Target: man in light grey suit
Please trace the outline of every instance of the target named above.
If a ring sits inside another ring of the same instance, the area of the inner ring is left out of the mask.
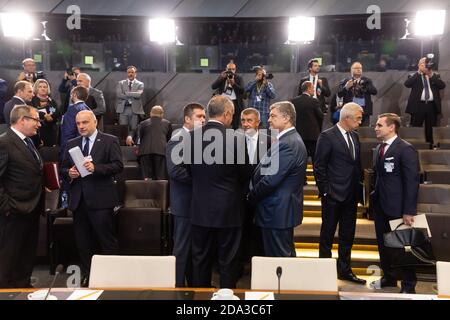
[[[99,130],[103,130],[103,121],[102,117],[106,110],[106,105],[103,93],[101,90],[91,87],[91,77],[86,73],[80,73],[77,77],[77,85],[82,86],[88,89],[88,97],[85,102],[88,107],[93,111],[95,115],[97,120],[98,126],[97,126]]]
[[[129,66],[127,69],[127,79],[119,82],[116,89],[117,98],[116,107],[116,111],[119,115],[119,121],[120,125],[128,125],[128,130],[127,145],[134,145],[133,137],[135,137],[138,125],[139,115],[144,115],[144,113],[141,98],[144,88],[144,83],[136,79],[137,68],[133,66]]]

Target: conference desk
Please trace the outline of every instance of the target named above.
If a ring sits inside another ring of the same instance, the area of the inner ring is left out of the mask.
[[[450,296],[444,296],[417,294],[409,294],[364,292],[331,292],[309,291],[281,291],[278,295],[277,291],[266,290],[233,289],[234,293],[241,300],[245,300],[245,292],[260,291],[274,292],[274,296],[275,300],[439,300],[443,299],[448,300]],[[186,301],[193,300],[211,300],[212,294],[218,290],[214,288],[132,288],[102,289],[98,288],[98,290],[104,290],[97,300],[182,300]],[[46,288],[35,288],[31,289],[0,289],[0,300],[26,300],[29,293]],[[55,296],[60,300],[65,300],[77,289],[83,290],[88,288],[53,288],[51,294]]]

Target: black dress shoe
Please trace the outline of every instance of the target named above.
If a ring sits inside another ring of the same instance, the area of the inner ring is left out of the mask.
[[[397,281],[395,280],[390,279],[383,277],[380,280],[380,286],[381,288],[388,287],[397,287]]]
[[[365,284],[366,282],[366,280],[359,278],[354,274],[352,273],[347,273],[349,274],[339,275],[338,274],[338,279],[343,280],[349,281],[360,284]]]

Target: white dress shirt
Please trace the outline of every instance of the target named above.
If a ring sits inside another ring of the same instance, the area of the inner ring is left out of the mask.
[[[352,139],[353,150],[353,153],[356,157],[355,144],[355,143],[350,134],[346,135],[347,131],[340,126],[338,122],[337,124],[337,128],[338,127],[342,135],[343,136],[348,148],[350,148],[349,145],[349,143],[347,139]]]

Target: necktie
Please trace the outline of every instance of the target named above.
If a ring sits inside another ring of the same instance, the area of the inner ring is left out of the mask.
[[[128,88],[131,93],[132,87],[132,83],[130,80],[128,83]]]
[[[89,138],[85,137],[84,140],[85,138],[85,144],[83,148],[83,154],[85,157],[89,155]]]
[[[35,148],[34,144],[30,138],[28,137],[27,136],[24,140],[26,143],[27,147],[31,153],[34,159],[39,163],[40,163],[40,159],[38,155],[37,154],[37,150]]]
[[[354,145],[353,145],[351,137],[350,132],[346,132],[349,148],[352,159],[355,160],[355,158]]]
[[[382,143],[379,150],[379,157],[381,160],[384,156],[385,152],[385,148],[387,144],[386,143]]]
[[[422,75],[423,82],[425,93],[425,101],[428,101],[430,98],[430,91],[429,84],[425,75]]]

